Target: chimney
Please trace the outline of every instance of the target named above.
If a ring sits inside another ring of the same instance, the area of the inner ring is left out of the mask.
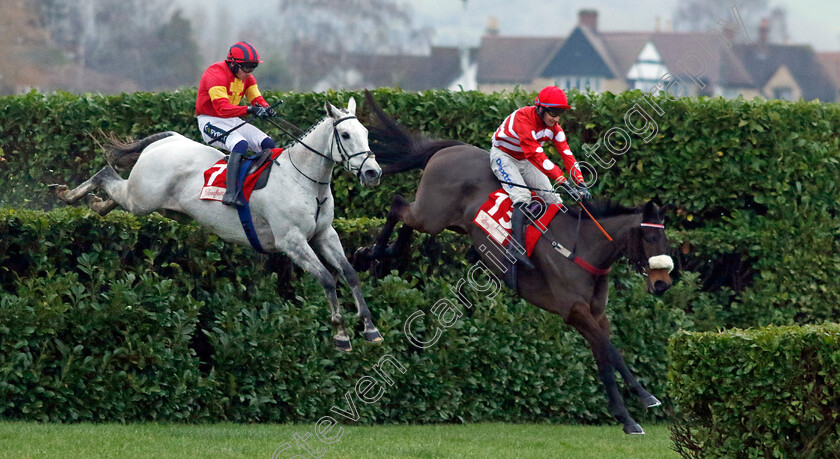
[[[661,18],[658,16],[656,16],[655,19],[655,26],[654,31],[657,32],[661,32]]]
[[[724,36],[730,43],[734,43],[735,42],[736,34],[736,30],[728,27],[723,27],[723,32]]]
[[[500,31],[499,28],[499,21],[497,17],[491,16],[487,18],[487,23],[485,31],[485,35],[492,36],[498,36]]]
[[[579,19],[578,26],[588,28],[597,33],[598,11],[594,9],[584,9],[579,11]]]
[[[768,19],[764,18],[761,22],[759,28],[759,43],[764,44],[768,43],[768,40],[770,28],[770,23]]]

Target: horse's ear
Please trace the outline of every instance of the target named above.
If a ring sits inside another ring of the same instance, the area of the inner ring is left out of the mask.
[[[649,200],[645,205],[643,211],[643,220],[648,222],[658,220],[659,216],[659,208],[655,202],[655,200]]]
[[[350,113],[354,115],[355,115],[356,109],[356,103],[355,98],[351,96],[351,97],[348,102],[348,106],[347,108],[349,112]]]
[[[328,116],[329,116],[336,119],[340,117],[340,114],[339,110],[328,101],[326,102],[325,103],[325,110]]]

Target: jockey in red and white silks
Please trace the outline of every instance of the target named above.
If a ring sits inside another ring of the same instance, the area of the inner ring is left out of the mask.
[[[558,122],[561,111],[569,108],[566,96],[562,90],[551,85],[542,90],[537,97],[535,105],[518,109],[507,117],[494,134],[490,154],[492,170],[499,180],[544,190],[553,190],[553,182],[564,184],[566,180],[561,169],[547,157],[542,146],[544,142],[551,141],[562,158],[564,166],[575,184],[585,186],[583,177],[576,160],[566,140],[566,136]],[[507,191],[514,203],[529,203],[531,199],[530,190],[503,183],[503,189]],[[537,191],[538,195],[548,204],[562,202],[557,194]]]
[[[507,117],[495,132],[490,153],[491,169],[513,201],[511,220],[511,233],[516,244],[511,244],[510,252],[520,265],[528,269],[535,269],[523,250],[513,248],[524,248],[524,221],[526,209],[531,200],[531,190],[525,187],[534,188],[538,196],[547,204],[562,204],[562,199],[553,190],[553,182],[562,185],[569,185],[561,169],[546,156],[542,144],[550,140],[561,155],[565,167],[575,184],[583,186],[581,195],[588,196],[581,171],[566,141],[566,136],[559,124],[561,112],[570,108],[565,93],[555,86],[549,86],[540,91],[534,105],[518,109]]]

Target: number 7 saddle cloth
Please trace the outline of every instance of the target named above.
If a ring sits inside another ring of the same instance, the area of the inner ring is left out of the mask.
[[[248,167],[247,174],[242,185],[243,195],[246,201],[249,201],[251,193],[256,189],[262,188],[265,184],[267,177],[261,177],[263,173],[268,169],[273,162],[282,152],[283,148],[275,148],[270,150],[266,150],[251,157],[242,159],[242,167]],[[198,199],[209,200],[222,201],[226,188],[227,156],[217,162],[211,167],[204,172],[204,185]]]

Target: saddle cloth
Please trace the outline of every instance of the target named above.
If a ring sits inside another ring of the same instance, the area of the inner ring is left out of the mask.
[[[268,172],[263,177],[263,173],[282,152],[283,148],[275,148],[270,150],[266,150],[251,157],[242,159],[242,163],[244,166],[249,159],[252,161],[242,186],[245,200],[248,201],[252,192],[256,189],[262,188],[267,180]],[[209,200],[222,201],[226,189],[227,157],[220,160],[204,172],[204,185],[199,196],[200,200]]]
[[[480,207],[474,218],[474,223],[482,229],[493,239],[502,246],[507,245],[511,234],[512,201],[507,193],[501,188],[488,196],[488,200]],[[551,205],[536,219],[536,223],[542,230],[531,224],[527,226],[525,234],[525,247],[527,255],[530,256],[538,240],[561,208],[557,205]]]

